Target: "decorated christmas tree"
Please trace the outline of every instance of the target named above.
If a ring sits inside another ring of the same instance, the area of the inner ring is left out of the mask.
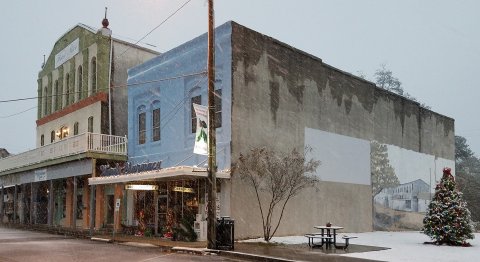
[[[440,245],[444,244],[469,246],[469,244],[465,240],[474,238],[470,212],[467,208],[466,202],[463,200],[462,193],[458,191],[454,177],[452,176],[450,168],[443,168],[443,176],[440,182],[436,187],[434,196],[429,206],[426,216],[423,221],[423,232],[433,240],[435,244]]]

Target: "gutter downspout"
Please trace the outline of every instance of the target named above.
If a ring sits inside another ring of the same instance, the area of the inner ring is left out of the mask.
[[[112,104],[111,106],[112,100],[111,98],[112,94],[111,90],[112,88],[112,82],[111,75],[112,69],[113,43],[112,37],[110,35],[110,48],[109,67],[109,71],[108,75],[109,83],[108,91],[109,95],[109,135],[112,135]]]

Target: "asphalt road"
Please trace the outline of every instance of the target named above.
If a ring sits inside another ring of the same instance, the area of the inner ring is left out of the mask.
[[[35,232],[4,228],[0,227],[0,262],[11,262],[16,261],[27,262],[31,261],[62,262],[76,261],[74,262],[89,261],[112,261],[116,262],[137,261],[153,262],[160,261],[207,261],[211,262],[222,261],[227,261],[231,262],[244,260],[230,258],[214,255],[201,255],[174,253],[166,252],[157,247],[138,247],[107,243],[81,239],[74,239],[67,237]]]

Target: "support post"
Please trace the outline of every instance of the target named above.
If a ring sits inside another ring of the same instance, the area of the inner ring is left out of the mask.
[[[76,227],[77,213],[77,179],[74,175],[73,180],[73,188],[72,205],[72,227],[75,231]]]
[[[4,209],[4,185],[2,185],[0,193],[0,224],[3,223]]]
[[[214,13],[213,0],[208,0],[208,59],[207,63],[208,87],[208,116],[209,114],[208,123],[208,184],[208,218],[207,224],[208,228],[207,233],[207,248],[212,249],[216,249],[216,147],[215,124],[215,93],[214,95],[215,87],[214,88],[215,80],[215,52],[214,45],[215,41],[214,36],[215,36],[214,25]]]
[[[54,193],[53,180],[50,180],[49,183],[48,203],[48,217],[47,222],[49,226],[53,226],[54,202],[54,198],[55,194]]]
[[[20,215],[21,213],[20,219],[20,223],[22,224],[26,224],[26,200],[25,202],[26,196],[26,184],[22,184],[21,187],[22,196],[21,199],[21,206]]]
[[[13,204],[13,223],[17,223],[17,218],[16,220],[17,214],[17,199],[18,195],[16,194],[18,194],[17,190],[17,186],[16,183],[14,187]]]
[[[158,225],[159,221],[158,212],[159,212],[158,205],[158,192],[156,189],[154,192],[155,214],[154,219],[155,226],[154,227],[154,233],[156,237],[158,234]]]
[[[34,206],[34,184],[32,181],[30,184],[30,224],[36,224],[36,208]]]
[[[90,231],[90,235],[93,236],[95,225],[95,193],[96,195],[95,189],[96,191],[95,185],[91,185],[90,196],[90,214],[89,221]]]

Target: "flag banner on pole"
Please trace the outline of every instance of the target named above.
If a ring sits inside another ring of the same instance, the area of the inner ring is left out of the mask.
[[[204,155],[208,155],[208,108],[205,106],[200,105],[196,104],[193,104],[197,120],[197,126],[196,130],[194,150],[193,152],[196,154]]]

